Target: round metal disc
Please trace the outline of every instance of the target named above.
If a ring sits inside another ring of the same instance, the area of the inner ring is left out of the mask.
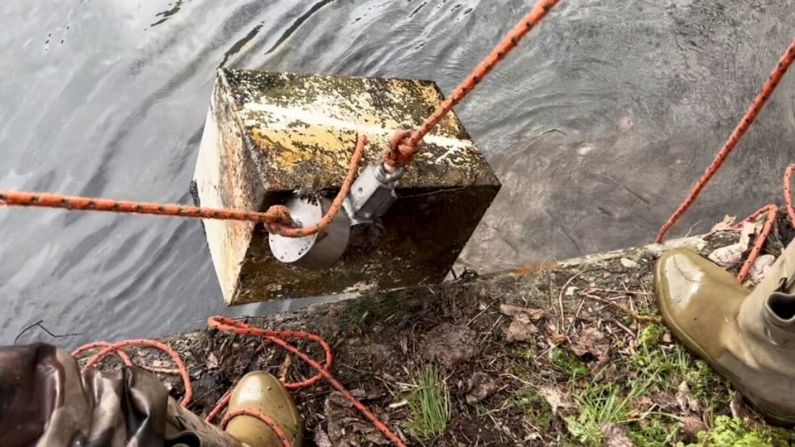
[[[320,269],[332,266],[343,253],[347,245],[350,231],[350,220],[345,212],[341,211],[330,225],[321,233],[301,238],[289,238],[273,233],[269,235],[269,244],[273,255],[281,262],[294,264],[311,269]],[[304,228],[318,223],[330,205],[330,201],[326,199],[315,200],[307,198],[293,198],[286,204],[292,218]]]

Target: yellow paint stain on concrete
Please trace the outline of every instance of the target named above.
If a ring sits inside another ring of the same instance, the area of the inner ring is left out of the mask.
[[[265,128],[255,128],[251,130],[251,138],[258,148],[266,153],[268,158],[274,166],[284,171],[293,171],[301,164],[311,160],[314,166],[324,169],[346,168],[355,146],[355,136],[348,132],[337,132],[332,128],[315,125],[297,126],[289,131],[281,130],[272,130]]]

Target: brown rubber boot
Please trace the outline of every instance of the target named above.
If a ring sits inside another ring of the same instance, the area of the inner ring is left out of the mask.
[[[233,389],[227,412],[243,409],[253,409],[270,418],[285,432],[287,439],[293,447],[300,447],[302,440],[302,426],[299,413],[290,395],[282,383],[274,376],[261,371],[257,371],[246,374]],[[242,415],[233,418],[227,425],[226,431],[245,444],[251,447],[282,447],[283,443],[272,429],[268,425],[256,418],[249,416]]]
[[[775,423],[789,425],[795,424],[795,243],[789,245],[768,272],[761,284],[752,292],[740,285],[732,275],[692,250],[678,249],[665,253],[658,262],[655,281],[659,307],[667,324],[675,336],[731,382],[763,416]]]

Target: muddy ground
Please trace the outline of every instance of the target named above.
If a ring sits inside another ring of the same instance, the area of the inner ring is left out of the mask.
[[[305,330],[323,335],[334,348],[333,374],[411,445],[455,446],[630,445],[790,445],[794,439],[787,432],[765,425],[707,365],[690,355],[669,335],[656,312],[652,272],[661,248],[656,245],[562,263],[524,268],[484,278],[468,272],[455,281],[432,287],[373,294],[348,301],[315,307],[296,313],[247,319],[248,324],[273,329]],[[247,371],[262,369],[295,381],[312,375],[308,367],[271,344],[255,339],[204,330],[165,339],[184,356],[193,379],[194,395],[191,410],[205,415],[228,388]],[[293,394],[305,421],[306,445],[362,446],[389,444],[324,382]],[[443,410],[441,420],[429,426],[423,422],[423,406],[418,403],[418,383],[435,388]],[[737,232],[727,231],[685,241],[705,254],[738,240]],[[142,353],[136,362],[167,369],[167,362],[154,353]],[[771,237],[767,250],[773,252],[792,236],[782,229]],[[176,376],[162,373],[177,398],[183,391]],[[321,357],[317,348],[297,343],[317,358]],[[438,371],[430,385],[420,379]]]

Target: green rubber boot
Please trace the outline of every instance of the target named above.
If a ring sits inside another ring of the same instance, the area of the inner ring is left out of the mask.
[[[692,250],[678,249],[667,252],[658,261],[655,282],[659,307],[668,326],[676,337],[732,383],[760,413],[773,423],[791,426],[795,421],[795,243],[791,243],[752,293],[740,285],[732,275]]]
[[[253,409],[270,418],[284,431],[287,439],[293,447],[300,447],[302,442],[302,426],[299,413],[290,395],[282,383],[274,376],[261,371],[257,371],[246,374],[233,389],[227,412],[243,409]],[[250,447],[282,447],[283,443],[273,430],[265,423],[254,417],[243,415],[232,418],[225,431]]]

